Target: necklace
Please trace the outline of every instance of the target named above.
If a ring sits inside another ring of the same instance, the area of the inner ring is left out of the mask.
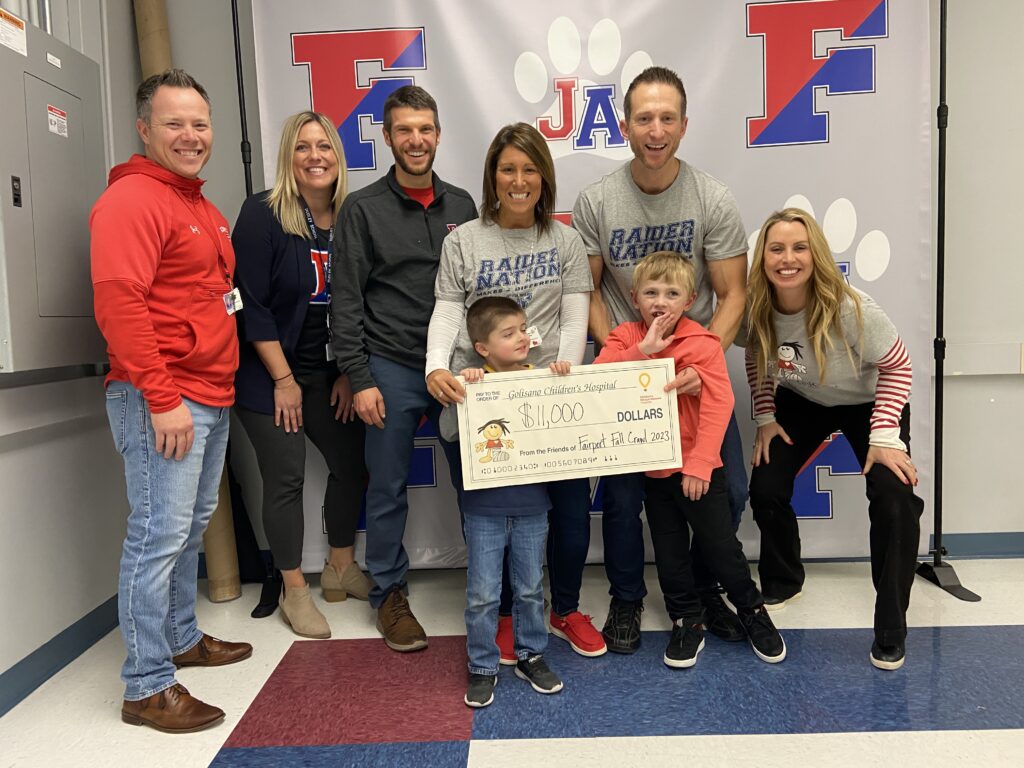
[[[500,228],[502,244],[506,255],[513,270],[517,270],[519,267],[516,263],[516,258],[521,255],[527,257],[533,256],[536,247],[538,236],[538,228],[535,223],[531,228],[531,237],[529,249],[525,253],[519,254],[515,253],[515,245],[521,238],[513,237],[510,233],[513,231],[522,231],[503,228]],[[511,239],[514,247],[510,249],[509,243]]]

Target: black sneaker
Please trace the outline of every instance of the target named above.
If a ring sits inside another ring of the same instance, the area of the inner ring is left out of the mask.
[[[602,631],[608,650],[622,654],[632,654],[641,646],[641,614],[644,609],[642,600],[634,601],[621,600],[612,596],[607,618]]]
[[[786,655],[786,647],[784,641],[772,621],[764,605],[751,611],[741,611],[740,617],[749,638],[750,644],[758,658],[768,663],[777,663],[783,661]]]
[[[497,682],[497,676],[473,673],[469,674],[469,682],[463,703],[472,708],[482,708],[488,706],[493,702],[494,696],[493,692]]]
[[[663,658],[664,663],[668,666],[675,668],[689,668],[696,664],[698,654],[704,649],[704,625],[700,623],[689,623],[682,619],[674,621],[670,639]]]
[[[548,667],[541,654],[537,654],[526,659],[518,661],[515,668],[515,675],[520,678],[530,683],[534,690],[543,694],[553,694],[562,690],[564,684]]]
[[[790,603],[802,597],[802,591],[799,591],[788,597],[783,598],[779,597],[771,597],[767,595],[764,596],[764,601],[765,605],[769,611],[775,611],[780,610]]]
[[[705,613],[705,625],[708,631],[727,642],[738,642],[746,639],[747,635],[744,625],[739,618],[724,602],[720,594],[716,592],[702,592],[699,597]]]
[[[891,645],[880,645],[876,640],[872,646],[870,656],[870,662],[874,667],[885,670],[895,670],[900,668],[904,664],[905,658],[905,647],[903,643]]]

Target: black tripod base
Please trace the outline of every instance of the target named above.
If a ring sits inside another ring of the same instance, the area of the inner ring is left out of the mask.
[[[977,602],[981,600],[980,596],[962,586],[952,566],[947,563],[941,561],[937,563],[929,562],[920,562],[916,570],[917,575],[929,581],[960,600],[971,602]]]

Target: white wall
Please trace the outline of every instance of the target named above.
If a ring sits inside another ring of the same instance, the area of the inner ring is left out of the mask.
[[[948,343],[945,384],[943,529],[947,533],[1024,531],[1024,499],[1019,486],[1024,430],[1024,377],[1022,373],[1022,345],[1024,341],[1024,266],[1017,252],[1022,203],[1021,180],[1024,176],[1024,154],[1019,150],[1019,127],[1024,121],[1024,104],[1020,92],[1019,30],[1024,28],[1024,4],[1006,1],[965,3],[949,1],[946,99],[950,112],[947,137],[945,337]],[[931,0],[934,36],[934,94],[938,104],[938,0]]]

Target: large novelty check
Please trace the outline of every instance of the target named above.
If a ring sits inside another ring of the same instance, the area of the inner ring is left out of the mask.
[[[680,467],[682,463],[676,392],[664,393],[663,388],[675,375],[674,360],[662,359],[574,367],[568,376],[559,376],[546,369],[486,374],[482,382],[466,384],[467,396],[458,408],[464,486],[467,490]]]

